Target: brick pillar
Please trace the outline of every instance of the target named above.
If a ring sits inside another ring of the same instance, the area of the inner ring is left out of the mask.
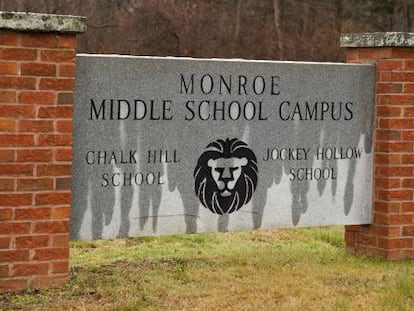
[[[0,292],[16,291],[31,287],[38,288],[55,286],[66,283],[68,276],[69,237],[69,221],[71,190],[72,98],[74,83],[76,33],[85,31],[86,26],[85,19],[80,17],[39,14],[0,12]]]
[[[346,34],[341,37],[341,46],[346,48],[347,62],[376,64],[377,71],[376,94],[375,141],[374,154],[374,180],[372,224],[367,226],[346,226],[345,235],[347,251],[351,253],[363,253],[368,255],[379,256],[391,260],[410,259],[414,258],[414,33],[372,33],[370,34]]]

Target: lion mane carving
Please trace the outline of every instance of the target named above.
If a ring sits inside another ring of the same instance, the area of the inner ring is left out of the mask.
[[[212,212],[218,214],[228,214],[238,210],[250,201],[257,185],[258,175],[257,159],[252,150],[248,148],[246,143],[236,138],[231,139],[227,138],[226,140],[219,139],[209,144],[206,148],[207,149],[199,158],[194,172],[195,182],[195,192],[203,206],[207,208]]]

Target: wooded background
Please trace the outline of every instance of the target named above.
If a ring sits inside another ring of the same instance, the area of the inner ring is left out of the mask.
[[[90,53],[109,53],[143,55],[210,57],[286,60],[322,61],[341,61],[345,55],[339,46],[339,33],[352,32],[398,31],[414,31],[414,0],[240,0],[116,0],[112,1],[90,0],[13,0],[0,0],[0,11],[22,11],[87,16],[88,32],[79,36],[78,51]]]

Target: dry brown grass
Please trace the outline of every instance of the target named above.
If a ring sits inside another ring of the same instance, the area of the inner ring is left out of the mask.
[[[59,289],[35,291],[0,296],[0,306],[7,310],[302,310],[414,310],[414,265],[413,261],[399,262],[387,262],[383,260],[349,255],[344,252],[342,227],[290,230],[276,230],[218,234],[209,234],[102,241],[74,242],[72,246],[71,280],[69,284]]]

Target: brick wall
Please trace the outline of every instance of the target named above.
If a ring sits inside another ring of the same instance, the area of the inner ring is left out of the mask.
[[[365,41],[357,46],[348,46],[346,53],[348,63],[367,63],[376,64],[377,69],[375,134],[373,212],[372,225],[366,226],[346,226],[345,237],[347,250],[352,253],[364,253],[368,255],[380,256],[392,260],[414,258],[414,44],[410,48],[410,43],[406,41],[393,42],[392,38],[396,35],[388,32],[381,35],[387,40]],[[409,37],[414,34],[404,34]],[[401,45],[392,47],[393,44]]]
[[[72,98],[74,83],[76,33],[45,32],[25,31],[0,29],[0,292],[13,291],[33,287],[39,288],[53,286],[66,283],[68,276],[69,236],[69,224],[71,192],[70,188],[72,147]]]

